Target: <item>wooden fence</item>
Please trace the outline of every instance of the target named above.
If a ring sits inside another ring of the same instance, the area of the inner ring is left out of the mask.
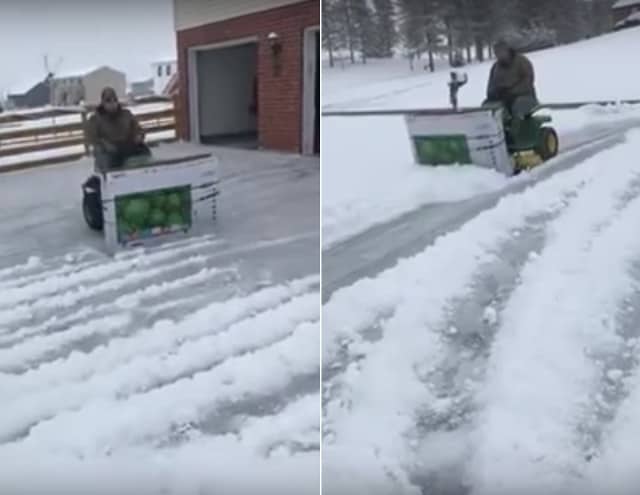
[[[7,161],[11,164],[0,165],[0,171],[38,165],[63,161],[85,155],[89,153],[89,146],[84,131],[87,118],[87,111],[75,114],[59,115],[51,118],[51,125],[33,126],[27,127],[31,122],[22,120],[22,125],[14,129],[8,128],[4,129],[0,128],[0,161]],[[160,132],[175,131],[175,117],[173,108],[135,114],[138,120],[150,139],[153,140],[153,135]],[[54,150],[61,150],[65,148],[74,148],[84,147],[84,153],[72,152],[65,154],[53,153],[50,158],[42,158],[35,160],[27,155],[33,153]],[[77,122],[67,123],[70,117],[77,116]],[[59,124],[55,124],[56,117],[63,121]],[[21,160],[19,155],[25,155],[25,159]]]

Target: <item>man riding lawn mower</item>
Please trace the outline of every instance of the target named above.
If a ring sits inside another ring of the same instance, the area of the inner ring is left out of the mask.
[[[505,42],[499,42],[494,46],[498,60],[491,69],[486,100],[481,107],[459,108],[457,93],[468,81],[467,75],[453,72],[448,82],[451,110],[441,111],[418,110],[405,113],[405,120],[411,141],[416,164],[435,166],[469,164],[494,170],[507,175],[513,175],[540,165],[556,155],[559,149],[557,134],[550,124],[551,117],[535,113],[541,108],[536,97],[533,66],[530,61]]]
[[[120,105],[116,92],[113,88],[107,87],[101,93],[101,103],[89,120],[86,131],[88,141],[92,148],[95,162],[95,172],[103,174],[112,170],[122,168],[135,162],[147,160],[152,154],[144,141],[144,132],[136,118],[131,112]],[[90,227],[95,230],[102,230],[103,223],[100,176],[94,175],[83,184],[84,197],[83,202],[83,209],[85,218]]]
[[[558,136],[553,128],[543,125],[551,121],[550,117],[534,116],[539,107],[535,86],[535,75],[533,65],[527,57],[517,52],[515,48],[502,39],[493,46],[497,60],[490,71],[486,100],[482,106],[499,106],[503,108],[505,133],[508,148],[515,156],[518,166],[516,172],[536,165],[553,157],[558,153],[559,143]]]
[[[208,232],[215,221],[217,209],[217,160],[210,152],[189,150],[179,147],[158,148],[153,158],[144,141],[145,136],[142,128],[134,115],[120,105],[114,89],[106,88],[102,91],[101,103],[88,123],[86,134],[94,153],[94,173],[83,185],[83,211],[85,220],[90,228],[102,232],[107,252],[114,253],[118,250],[131,247],[150,246],[189,235]]]

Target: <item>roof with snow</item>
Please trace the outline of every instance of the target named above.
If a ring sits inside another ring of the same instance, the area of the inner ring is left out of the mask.
[[[619,0],[613,5],[612,9],[617,9],[624,8],[632,6],[640,6],[640,0]]]
[[[39,84],[45,81],[45,77],[43,76],[40,78],[34,78],[29,80],[25,80],[17,84],[11,85],[9,89],[9,93],[13,95],[21,95],[25,94]]]
[[[171,64],[176,64],[177,62],[178,61],[174,58],[166,58],[168,59],[163,59],[156,61],[152,62],[152,66],[162,65]]]
[[[108,66],[95,66],[87,68],[76,70],[59,71],[54,74],[54,79],[59,79],[76,78],[83,77],[98,70],[103,69],[107,69],[112,70],[116,72],[122,72]]]

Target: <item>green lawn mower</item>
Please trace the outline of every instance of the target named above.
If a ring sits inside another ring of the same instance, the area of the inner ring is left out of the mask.
[[[508,111],[504,111],[503,124],[507,149],[513,160],[515,174],[531,169],[543,163],[556,156],[559,150],[559,140],[556,130],[550,125],[552,118],[548,115],[537,114],[541,107],[536,107],[523,119],[516,121],[512,118]]]
[[[406,122],[416,163],[429,166],[458,165],[462,166],[471,165],[490,168],[506,175],[513,175],[533,168],[556,156],[559,150],[559,141],[557,133],[551,125],[551,116],[538,113],[542,108],[533,101],[521,100],[517,102],[520,113],[526,117],[514,120],[509,110],[500,102],[484,102],[481,107],[459,108],[457,95],[459,89],[467,83],[468,78],[453,72],[449,84],[451,109],[429,109],[404,112]]]

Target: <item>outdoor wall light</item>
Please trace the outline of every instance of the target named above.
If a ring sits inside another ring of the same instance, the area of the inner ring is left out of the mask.
[[[274,75],[277,76],[280,74],[281,68],[281,60],[282,44],[280,38],[278,34],[274,32],[270,32],[267,37],[270,46],[273,68]]]

